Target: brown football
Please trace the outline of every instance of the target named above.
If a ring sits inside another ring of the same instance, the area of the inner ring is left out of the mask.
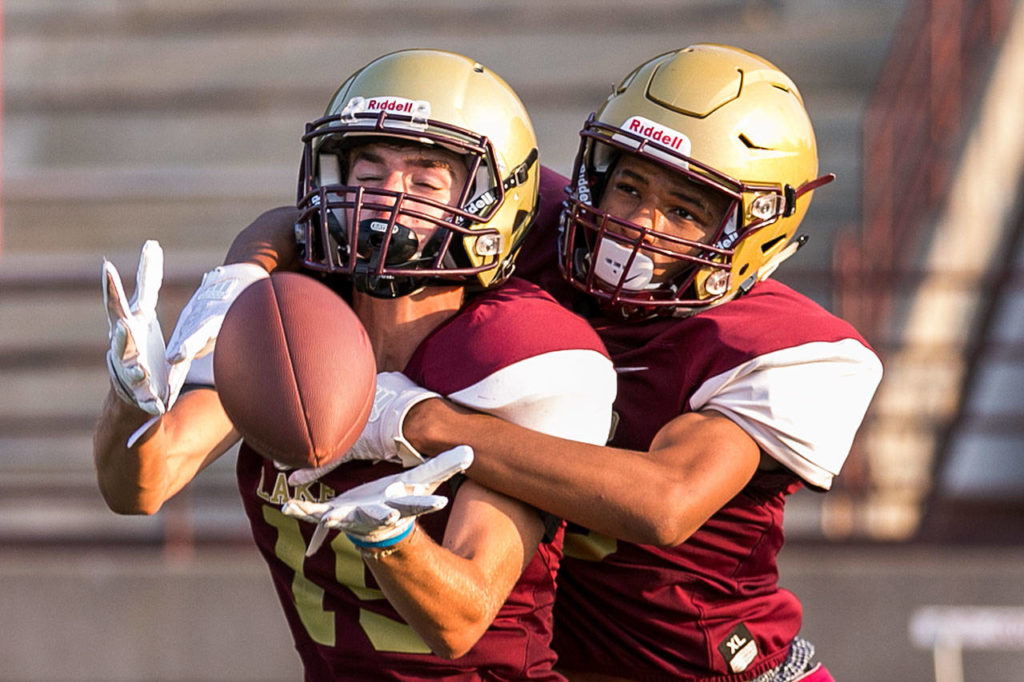
[[[230,307],[226,315],[214,350],[214,378],[220,400],[229,418],[249,445],[266,457],[291,467],[313,467],[326,465],[349,450],[367,421],[374,400],[376,379],[375,359],[365,329],[346,302],[323,284],[301,273],[277,273],[246,288]]]

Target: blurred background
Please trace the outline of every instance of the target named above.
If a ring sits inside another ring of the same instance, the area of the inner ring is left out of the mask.
[[[266,208],[294,202],[302,125],[319,115],[344,76],[382,53],[406,47],[436,47],[462,52],[495,69],[520,93],[538,128],[543,163],[567,173],[583,121],[627,71],[653,55],[701,40],[739,45],[772,60],[798,82],[817,131],[822,172],[835,171],[839,180],[817,193],[804,227],[810,243],[776,275],[855,324],[884,357],[886,376],[837,487],[828,495],[799,492],[789,505],[781,582],[804,599],[806,635],[840,681],[1019,680],[1024,677],[1024,290],[1024,7],[1017,0],[524,0],[2,0],[2,226],[0,230],[0,619],[0,681],[299,680],[302,674],[268,576],[254,550],[234,486],[232,457],[223,458],[153,518],[122,518],[107,512],[96,489],[90,435],[108,384],[103,358],[107,335],[99,284],[101,258],[111,258],[129,283],[144,239],[159,239],[167,260],[161,311],[166,333],[203,272],[218,264],[235,234]]]

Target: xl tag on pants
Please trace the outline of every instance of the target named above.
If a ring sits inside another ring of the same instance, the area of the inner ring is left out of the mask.
[[[744,671],[758,655],[758,650],[756,642],[744,624],[740,622],[717,647],[720,652],[728,663],[732,672],[737,673]]]

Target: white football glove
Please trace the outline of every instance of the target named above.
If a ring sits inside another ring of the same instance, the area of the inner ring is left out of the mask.
[[[395,546],[408,536],[418,516],[440,510],[446,506],[448,498],[432,494],[444,482],[467,469],[473,461],[473,450],[464,445],[449,450],[414,468],[358,486],[324,503],[296,500],[289,501],[281,509],[285,515],[318,524],[306,552],[309,557],[320,548],[329,530],[336,529],[343,531],[357,547],[379,549]]]
[[[191,376],[193,380],[213,385],[212,363],[205,363],[192,375],[188,375],[194,360],[211,354],[228,308],[246,287],[270,275],[262,266],[249,263],[237,263],[218,267],[204,275],[201,283],[181,312],[175,328],[167,345],[166,356],[169,367],[169,382],[171,395],[176,397],[187,377]]]
[[[143,245],[138,266],[135,291],[130,302],[126,297],[119,274],[115,266],[105,259],[102,266],[104,303],[107,315],[110,347],[105,356],[113,387],[123,401],[153,415],[164,414],[173,402],[169,388],[163,336],[156,313],[157,298],[163,277],[163,253],[158,241],[150,240]]]
[[[412,407],[423,400],[441,396],[437,393],[420,387],[400,372],[382,372],[377,374],[375,398],[368,421],[356,442],[346,454],[326,466],[296,470],[290,475],[288,481],[291,485],[303,485],[319,478],[346,461],[359,460],[386,461],[401,464],[406,467],[415,466],[423,462],[424,458],[409,442],[402,433],[402,422]]]

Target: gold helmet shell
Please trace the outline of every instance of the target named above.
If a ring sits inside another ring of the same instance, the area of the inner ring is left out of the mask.
[[[503,281],[512,271],[514,258],[536,211],[539,179],[537,141],[529,116],[517,95],[498,75],[468,57],[442,50],[408,49],[384,55],[353,73],[333,95],[323,117],[306,125],[298,194],[299,219],[295,236],[304,246],[306,267],[319,271],[351,275],[359,289],[384,297],[402,296],[428,283],[457,281],[488,287]],[[368,253],[365,230],[359,218],[360,210],[390,208],[387,229],[377,220],[377,234],[394,234],[404,215],[424,219],[419,214],[427,202],[407,194],[345,186],[346,151],[355,143],[380,138],[400,145],[436,145],[465,159],[469,178],[454,208],[446,206],[446,217],[438,223],[429,252],[410,260],[395,257],[391,237],[376,245],[377,255]],[[338,219],[345,214],[357,216],[351,220]]]
[[[735,297],[766,277],[795,247],[786,248],[808,208],[813,189],[833,179],[831,175],[819,178],[815,135],[800,93],[793,81],[770,62],[741,49],[716,44],[697,44],[653,58],[627,75],[583,128],[565,219],[566,231],[562,246],[562,266],[571,282],[606,302],[648,314],[658,311],[684,315]],[[634,154],[733,198],[729,213],[708,244],[691,243],[693,255],[679,257],[692,263],[670,282],[661,282],[639,291],[624,286],[629,267],[614,270],[623,274],[619,282],[599,281],[590,265],[601,246],[600,241],[614,236],[623,263],[630,264],[644,248],[642,231],[635,231],[636,239],[605,233],[610,222],[625,223],[597,209],[605,177],[620,154]]]

